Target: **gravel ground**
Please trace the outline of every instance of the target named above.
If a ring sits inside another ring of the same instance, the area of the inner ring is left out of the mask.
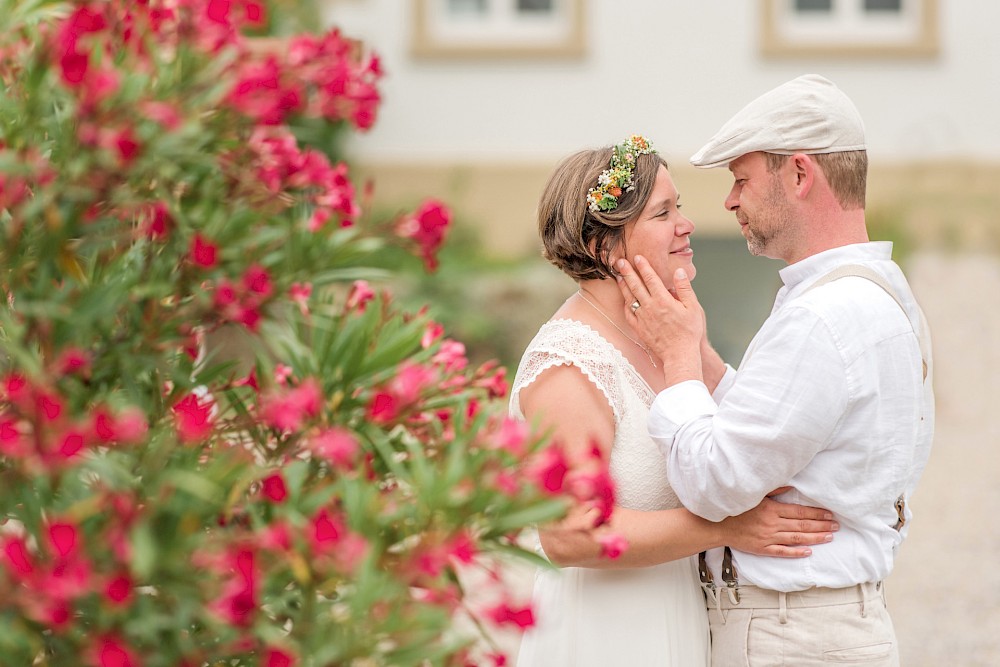
[[[902,667],[992,667],[1000,664],[1000,432],[1000,420],[990,418],[1000,397],[1000,258],[991,255],[923,253],[911,258],[905,268],[932,330],[935,360],[936,434],[931,458],[911,505],[915,517],[907,540],[902,547],[896,569],[887,582],[887,594],[901,649]],[[524,573],[514,578],[517,596],[530,595],[530,579]],[[516,656],[517,638],[507,635],[500,643]]]
[[[923,254],[910,260],[906,271],[932,329],[935,360],[936,432],[931,458],[912,503],[915,518],[908,538],[902,547],[895,571],[886,584],[889,604],[901,646],[901,664],[906,667],[982,667],[1000,665],[1000,477],[1000,425],[994,413],[1000,392],[1000,259],[996,256]]]

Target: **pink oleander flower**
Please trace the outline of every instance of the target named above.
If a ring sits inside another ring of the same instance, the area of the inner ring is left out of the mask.
[[[367,304],[375,298],[375,293],[371,288],[368,282],[363,280],[356,280],[352,285],[345,304],[346,311],[358,310],[363,312]]]
[[[534,626],[535,622],[533,611],[530,605],[521,607],[511,606],[509,603],[505,602],[487,610],[487,615],[493,622],[499,626],[508,625],[513,625],[523,630]]]
[[[257,369],[253,368],[248,375],[235,381],[233,386],[236,387],[248,386],[255,392],[259,393],[260,387],[257,375]]]
[[[505,417],[495,431],[491,433],[490,442],[497,448],[507,451],[518,459],[526,453],[530,432],[528,426],[525,422],[508,417]]]
[[[506,368],[501,366],[493,374],[483,381],[478,385],[487,389],[488,393],[491,398],[502,398],[507,395],[508,386],[506,379]]]
[[[347,529],[341,517],[337,514],[333,514],[325,508],[321,508],[312,518],[310,531],[308,535],[310,543],[314,552],[325,552],[334,548],[346,533]]]
[[[308,315],[309,311],[308,303],[312,293],[312,283],[299,283],[297,282],[292,284],[289,290],[288,295],[291,300],[298,305],[300,312],[304,315]]]
[[[292,652],[274,647],[269,647],[265,650],[264,657],[263,667],[295,667],[297,660]]]
[[[541,451],[529,469],[529,475],[542,490],[553,495],[562,493],[569,468],[568,462],[563,447],[558,443],[552,443]]]
[[[171,131],[178,129],[182,123],[182,115],[180,110],[174,104],[164,101],[151,100],[139,103],[139,109],[143,116],[158,123],[165,129]]]
[[[81,430],[73,428],[69,428],[55,437],[56,450],[60,457],[66,460],[72,459],[82,451],[86,444],[85,436]]]
[[[58,558],[66,560],[75,555],[78,547],[78,530],[75,525],[67,522],[50,522],[47,527],[49,543]]]
[[[436,270],[438,263],[436,256],[444,240],[452,221],[451,211],[440,201],[433,199],[428,199],[413,214],[403,218],[397,226],[397,233],[402,237],[415,243],[428,271]]]
[[[287,499],[288,493],[287,487],[284,479],[280,472],[276,472],[269,475],[262,480],[262,494],[271,501],[275,503],[282,503]]]
[[[329,462],[336,468],[347,470],[353,468],[357,463],[360,452],[360,446],[357,440],[351,432],[340,428],[332,428],[322,431],[308,440],[308,447],[318,456]]]
[[[438,374],[432,369],[407,360],[400,365],[396,375],[389,383],[388,389],[404,404],[412,404],[417,400],[424,389],[432,385],[438,378]]]
[[[269,524],[258,533],[258,538],[257,543],[263,549],[273,551],[289,551],[292,547],[292,530],[286,522],[277,519]]]
[[[252,623],[258,604],[257,593],[259,572],[255,560],[255,554],[250,548],[235,548],[226,556],[231,570],[223,586],[221,598],[211,604],[211,608],[228,623],[238,627],[247,627]]]
[[[441,364],[446,373],[458,372],[464,369],[468,363],[465,345],[460,342],[448,339],[442,342],[439,350],[432,358],[432,363]]]
[[[8,537],[3,539],[3,551],[5,558],[4,563],[15,578],[20,579],[32,574],[35,570],[35,566],[27,548],[25,540],[20,537]]]
[[[0,454],[13,458],[18,458],[27,454],[30,445],[16,420],[8,415],[0,413]]]
[[[498,490],[507,495],[513,497],[517,495],[521,487],[519,478],[514,474],[508,470],[498,470],[493,478],[492,485]]]
[[[120,164],[127,165],[134,161],[142,148],[132,128],[123,128],[123,129],[113,132],[108,136],[108,140],[118,156]]]
[[[275,367],[274,372],[274,381],[280,386],[285,386],[293,375],[293,369],[290,367],[282,363],[278,363]]]
[[[616,559],[628,549],[629,543],[625,537],[616,533],[607,533],[609,534],[598,535],[597,539],[601,547],[601,556],[612,560]]]
[[[466,414],[467,419],[471,421],[480,413],[481,407],[480,402],[474,398],[470,398],[467,403]]]
[[[428,323],[421,339],[421,347],[425,349],[429,348],[434,342],[443,336],[444,332],[444,327],[438,323],[432,321]]]
[[[292,389],[271,392],[262,399],[261,418],[268,425],[280,431],[297,431],[301,429],[305,421],[318,415],[322,405],[322,391],[318,382],[313,378],[308,378]]]
[[[375,393],[369,402],[366,411],[366,415],[369,420],[375,423],[387,423],[395,420],[399,413],[399,400],[393,394],[383,391]]]
[[[471,538],[467,532],[463,530],[456,534],[445,547],[448,556],[464,564],[471,563],[474,559],[478,552],[475,541]]]
[[[94,667],[140,667],[141,663],[131,650],[118,638],[113,636],[105,636],[98,639],[89,651],[89,663]]]
[[[60,24],[55,37],[56,44],[55,51],[58,55],[58,63],[63,81],[70,87],[78,87],[84,83],[89,69],[89,53],[80,43],[82,38],[89,34],[99,32],[106,28],[107,22],[102,14],[95,12],[88,3],[80,5],[64,20]]]
[[[254,305],[245,305],[241,307],[237,321],[245,326],[250,331],[255,333],[258,329],[262,316],[258,306]]]
[[[134,444],[142,441],[148,429],[148,425],[144,414],[138,408],[130,407],[123,410],[117,415],[112,414],[107,408],[99,407],[94,411],[90,431],[96,439],[103,443],[108,444],[115,442],[126,444]]]
[[[36,413],[43,419],[49,422],[54,422],[59,419],[64,410],[64,405],[62,399],[57,395],[42,391],[38,391],[36,395]]]
[[[0,384],[0,389],[3,393],[3,397],[15,404],[20,402],[29,395],[29,386],[27,380],[24,375],[16,372],[11,372],[5,376]]]
[[[169,235],[175,224],[173,219],[165,203],[161,201],[153,203],[140,213],[139,220],[140,227],[143,231],[144,235],[153,240],[160,241],[165,240]]]
[[[122,606],[128,603],[131,598],[133,587],[133,583],[131,577],[126,573],[121,573],[111,578],[107,583],[104,589],[104,596],[114,605]]]
[[[174,405],[172,409],[178,434],[183,442],[192,442],[204,440],[210,435],[214,427],[212,416],[213,404],[209,399],[200,399],[196,394],[188,394]]]
[[[245,272],[243,276],[243,282],[244,286],[247,290],[265,298],[271,295],[273,288],[269,272],[261,266],[255,264],[249,267]]]
[[[192,240],[189,253],[191,260],[198,266],[205,268],[211,268],[216,265],[218,249],[216,245],[211,242],[200,233],[196,233]]]
[[[299,110],[302,106],[302,92],[296,87],[283,82],[282,71],[276,58],[271,56],[262,61],[250,59],[241,62],[236,73],[237,81],[229,93],[228,103],[241,113],[264,125],[281,125],[287,116]]]
[[[91,355],[87,351],[75,346],[71,346],[64,349],[60,354],[55,363],[56,372],[61,375],[78,375],[82,377],[89,375],[91,364]]]
[[[588,461],[582,464],[572,472],[568,481],[568,486],[571,493],[578,500],[591,503],[599,510],[599,516],[595,523],[595,527],[603,524],[610,519],[615,501],[615,492],[614,483],[609,469],[599,445],[592,442]]]

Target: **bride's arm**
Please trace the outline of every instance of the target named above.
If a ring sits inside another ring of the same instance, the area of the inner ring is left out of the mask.
[[[728,545],[743,551],[783,557],[801,557],[809,555],[806,545],[826,542],[834,525],[824,510],[780,503],[765,498],[760,505],[744,514],[714,524],[683,509],[646,512],[615,507],[609,525],[593,529],[597,511],[586,507],[574,508],[562,522],[538,528],[541,544],[550,561],[561,566],[612,568],[643,567],[686,557],[714,547]],[[556,366],[543,372],[535,382],[520,391],[521,409],[528,420],[536,420],[567,448],[571,456],[584,458],[595,443],[608,461],[614,437],[613,413],[605,397],[575,366]],[[600,537],[614,532],[628,540],[628,549],[617,559],[603,558]]]
[[[611,569],[650,566],[689,556],[711,548],[727,545],[745,552],[776,557],[797,558],[811,555],[810,545],[823,543],[832,539],[836,526],[830,513],[822,509],[782,503],[765,498],[758,506],[741,515],[716,523],[710,522],[682,509],[643,511],[615,507],[608,525],[592,528],[598,513],[593,508],[575,508],[562,522],[539,530],[543,548],[551,561],[557,565]],[[612,533],[620,535],[628,541],[629,547],[618,559],[612,559],[602,556],[600,537]]]

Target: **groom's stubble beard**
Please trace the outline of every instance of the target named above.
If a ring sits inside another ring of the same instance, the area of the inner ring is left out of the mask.
[[[754,213],[748,213],[742,208],[737,210],[736,215],[738,220],[745,223],[747,247],[750,253],[755,256],[774,256],[775,242],[782,232],[788,229],[792,218],[792,214],[778,177],[773,173],[769,191],[763,199],[759,211]]]

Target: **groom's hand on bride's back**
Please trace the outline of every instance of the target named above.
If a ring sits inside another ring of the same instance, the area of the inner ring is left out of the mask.
[[[736,516],[725,519],[722,523],[729,534],[728,545],[740,551],[759,555],[788,558],[802,558],[812,554],[811,546],[831,542],[839,526],[829,511],[824,509],[780,502],[766,496],[755,508]],[[773,495],[783,490],[777,490]]]

